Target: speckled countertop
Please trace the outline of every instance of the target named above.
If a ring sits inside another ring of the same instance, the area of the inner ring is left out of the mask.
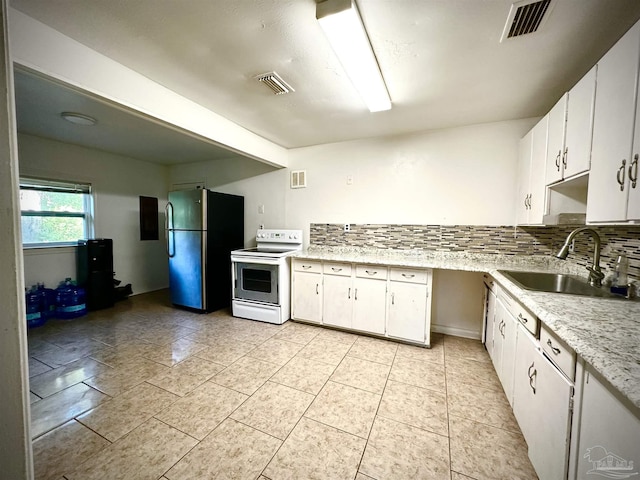
[[[520,288],[497,270],[517,270],[548,271],[577,274],[586,277],[586,272],[560,260],[550,257],[498,255],[448,252],[426,252],[366,249],[347,247],[312,247],[294,255],[300,258],[330,261],[377,264],[393,266],[484,272],[488,273],[572,348],[624,397],[636,408],[636,414],[640,413],[640,301],[631,301],[529,291]]]

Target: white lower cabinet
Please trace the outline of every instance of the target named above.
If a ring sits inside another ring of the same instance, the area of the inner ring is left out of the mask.
[[[312,261],[293,259],[292,290],[292,318],[404,340],[429,346],[430,338],[431,299],[432,271],[428,269],[410,269],[373,265]]]
[[[354,280],[354,307],[352,328],[359,330],[377,334],[385,335],[385,304],[387,285],[386,278],[382,279],[356,278]]]
[[[431,302],[430,293],[432,282],[432,270],[421,270],[392,268],[389,273],[387,325],[387,335],[391,337],[405,339],[420,343],[430,344],[430,330]]]
[[[300,271],[294,271],[292,279],[292,318],[295,318],[311,322],[318,323],[322,323],[322,275],[319,273],[315,273]]]
[[[638,478],[640,470],[640,421],[638,409],[633,413],[633,406],[627,406],[613,394],[611,390],[593,374],[591,367],[587,365],[582,375],[576,376],[576,390],[581,389],[581,409],[575,413],[580,419],[574,419],[573,433],[578,439],[572,443],[572,470],[576,473],[571,477],[576,479],[597,478]]]
[[[521,324],[518,328],[514,380],[514,413],[527,443],[529,457],[540,480],[564,480],[567,473],[571,416],[571,401],[573,394],[573,385],[543,354],[536,339]]]
[[[494,329],[493,361],[495,370],[502,384],[505,393],[510,404],[513,405],[513,392],[514,366],[516,351],[517,327],[517,322],[508,309],[508,305],[505,304],[505,297],[499,294],[496,306]]]
[[[326,275],[323,276],[323,314],[322,319],[323,323],[344,328],[352,328],[353,309],[352,280],[350,276]]]
[[[494,333],[495,315],[497,299],[495,291],[498,289],[494,280],[489,275],[485,274],[484,277],[485,290],[484,303],[484,327],[483,340],[487,351],[491,359],[493,359]]]

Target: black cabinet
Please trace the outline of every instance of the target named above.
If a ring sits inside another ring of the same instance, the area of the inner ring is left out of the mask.
[[[77,265],[77,284],[86,290],[86,302],[88,310],[96,310],[111,307],[114,303],[114,292],[113,243],[112,239],[91,239],[78,241],[76,265]]]

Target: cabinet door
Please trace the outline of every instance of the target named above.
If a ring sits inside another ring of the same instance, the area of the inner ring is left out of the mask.
[[[537,341],[520,325],[517,338],[515,367],[514,372],[514,398],[513,413],[526,440],[531,438],[540,420],[536,415],[535,402],[535,378],[532,374],[534,369],[536,359]]]
[[[578,473],[576,478],[605,478],[606,474],[615,472],[619,474],[619,478],[637,478],[640,461],[640,419],[628,409],[590,372],[588,367],[582,385],[582,408],[580,416],[580,426],[579,437],[576,455]],[[607,467],[615,468],[607,471]]]
[[[324,324],[348,328],[352,327],[353,302],[352,297],[352,280],[350,276],[323,275],[323,311],[322,320]]]
[[[565,149],[563,153],[564,173],[563,178],[567,178],[586,171],[590,169],[593,120],[596,85],[596,78],[597,66],[595,66],[570,90],[569,94],[566,129]]]
[[[573,386],[540,351],[536,351],[531,373],[535,387],[534,398],[534,409],[537,420],[536,426],[529,433],[529,438],[525,436],[529,449],[529,457],[540,480],[565,480],[568,463],[568,456],[571,413],[570,401],[573,394]]]
[[[502,349],[501,368],[499,375],[503,388],[509,402],[513,407],[513,394],[516,351],[517,332],[518,322],[507,312],[504,323],[503,329],[504,337]]]
[[[631,164],[628,170],[629,182],[628,204],[627,209],[627,220],[640,220],[640,179],[638,179],[638,173],[640,169],[639,163],[640,151],[640,145],[636,148],[634,148],[634,156]],[[640,129],[640,111],[636,121],[636,127]],[[640,132],[638,132],[638,136],[640,136]],[[640,138],[637,139],[640,143]]]
[[[485,293],[485,309],[484,313],[485,319],[485,336],[484,340],[486,349],[490,357],[493,358],[494,336],[494,326],[496,314],[496,295],[486,286]]]
[[[563,176],[563,164],[565,144],[565,137],[567,113],[567,102],[572,100],[566,92],[548,113],[548,148],[545,156],[546,160],[546,184],[550,184],[562,180]]]
[[[547,144],[548,116],[545,116],[533,129],[531,156],[531,161],[529,177],[530,192],[529,193],[529,202],[528,224],[534,225],[543,223],[543,218],[546,211],[546,184],[545,180],[546,160]]]
[[[354,282],[354,311],[352,328],[372,333],[383,334],[385,333],[386,292],[387,282],[383,280],[360,278],[356,278]]]
[[[389,306],[387,322],[387,335],[392,337],[409,340],[422,343],[426,342],[427,308],[427,300],[428,290],[427,285],[389,281]]]
[[[514,414],[519,424],[528,446],[529,457],[540,480],[566,479],[570,428],[570,402],[573,392],[572,384],[553,365],[538,348],[535,340],[522,325],[518,329],[514,381]]]
[[[529,209],[530,176],[529,175],[530,171],[533,130],[531,130],[519,141],[519,152],[517,174],[517,181],[516,210],[516,223],[520,225],[525,225],[528,223]]]
[[[627,171],[631,161],[634,119],[636,107],[636,85],[640,52],[640,23],[636,23],[605,55],[598,63],[598,71],[597,88],[595,101],[591,165],[588,188],[587,222],[620,221],[626,220],[628,194]]]
[[[298,272],[294,272],[293,278],[292,307],[292,318],[320,323],[322,319],[322,294],[321,289],[322,275],[316,273]]]
[[[493,349],[492,361],[496,372],[500,377],[500,373],[502,366],[502,354],[504,342],[504,330],[505,318],[509,315],[505,307],[502,302],[498,300],[496,303],[495,317],[494,321],[493,336],[494,343],[493,344]]]

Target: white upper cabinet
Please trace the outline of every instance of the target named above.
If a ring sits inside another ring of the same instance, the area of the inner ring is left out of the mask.
[[[593,124],[593,117],[596,87],[597,66],[591,69],[574,87],[559,100],[549,113],[548,130],[548,143],[546,165],[546,184],[550,185],[587,171],[590,167]]]
[[[634,124],[637,114],[636,104],[640,51],[640,23],[636,23],[609,51],[598,63],[597,80],[597,91],[595,99],[592,151],[587,203],[587,222],[615,222],[640,219],[640,186],[628,177],[637,178],[637,163],[632,152],[640,153],[638,125],[634,142]]]
[[[529,175],[531,160],[531,156],[533,133],[531,129],[520,141],[519,146],[518,169],[517,167],[518,183],[516,201],[516,223],[520,225],[528,223],[529,209]]]
[[[517,204],[516,221],[518,225],[538,225],[543,223],[543,217],[546,211],[546,198],[545,169],[547,146],[547,130],[548,116],[546,116],[526,135],[521,139],[520,144],[518,170],[518,191],[516,199]]]
[[[565,93],[552,109],[548,112],[548,146],[546,154],[546,184],[551,184],[556,182],[562,180],[563,176],[565,152],[565,141],[567,110],[567,106],[569,94]]]
[[[565,147],[563,153],[563,180],[590,170],[594,109],[596,89],[597,66],[595,66],[569,91],[565,140]]]

